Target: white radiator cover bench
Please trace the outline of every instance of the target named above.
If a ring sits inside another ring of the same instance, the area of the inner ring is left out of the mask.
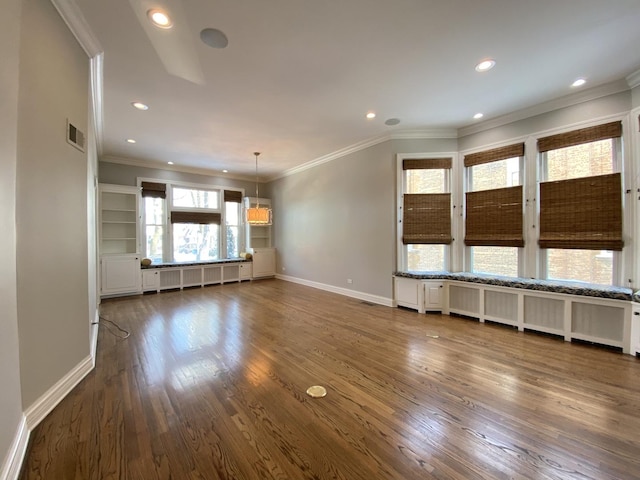
[[[477,318],[481,322],[490,321],[513,326],[521,331],[530,330],[562,336],[567,342],[576,339],[621,348],[624,353],[635,354],[640,352],[640,303],[635,303],[634,299],[640,300],[631,289],[619,287],[596,286],[573,283],[482,275],[466,273],[432,272],[397,272],[394,276],[394,300],[396,305],[415,309],[422,314],[426,311],[440,311],[445,314],[456,314]]]

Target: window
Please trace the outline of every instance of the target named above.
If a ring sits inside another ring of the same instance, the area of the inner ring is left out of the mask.
[[[143,181],[141,184],[141,194],[143,202],[143,237],[145,240],[145,253],[146,257],[151,259],[158,264],[163,261],[164,234],[166,230],[165,220],[166,216],[165,208],[166,204],[166,184],[162,183],[150,182]]]
[[[620,150],[621,122],[607,124],[543,138],[538,141],[538,147],[541,154],[542,181],[540,185],[540,225],[541,267],[543,278],[609,285],[615,284],[617,279],[616,265],[622,245],[622,187],[618,164],[618,158]]]
[[[433,158],[431,159],[406,159],[402,161],[403,174],[402,247],[402,255],[401,262],[409,271],[439,271],[446,270],[449,247],[451,240],[451,222],[450,171],[452,164],[452,158]]]
[[[225,208],[224,212],[225,224],[225,241],[227,257],[238,257],[240,253],[241,238],[240,237],[242,196],[240,192],[225,190],[224,194]]]
[[[465,202],[465,245],[467,245],[467,263],[471,272],[515,277],[519,275],[519,248],[524,246],[523,223],[523,195],[521,173],[525,145],[521,143],[464,156],[464,164],[466,168],[467,190]]]
[[[145,256],[157,264],[163,262],[163,242],[165,227],[165,200],[161,198],[143,197],[144,225],[145,249]]]
[[[219,225],[213,224],[179,223],[173,223],[173,260],[178,262],[215,260],[220,258],[219,239]]]
[[[142,205],[145,255],[155,262],[172,262],[205,261],[237,257],[242,248],[241,227],[241,209],[242,192],[211,187],[186,185],[175,182],[167,183],[141,182],[143,200]]]
[[[219,210],[219,192],[217,191],[195,189],[191,188],[173,187],[172,190],[172,206],[175,208],[202,209]]]

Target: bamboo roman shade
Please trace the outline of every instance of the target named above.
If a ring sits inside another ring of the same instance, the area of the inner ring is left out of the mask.
[[[539,152],[546,152],[552,150],[568,147],[591,142],[613,138],[618,138],[622,136],[622,123],[619,121],[606,124],[576,130],[564,133],[541,138],[537,142]]]
[[[403,234],[402,238],[403,244],[451,244],[451,193],[441,194],[404,194],[403,225]]]
[[[236,191],[224,190],[224,202],[242,203],[242,192],[238,191]]]
[[[403,170],[428,169],[452,169],[452,158],[428,158],[424,159],[403,159]]]
[[[518,143],[516,144],[510,145],[467,155],[464,158],[464,166],[467,167],[503,160],[511,158],[520,157],[524,155],[524,143]]]
[[[495,246],[524,247],[523,224],[523,191],[522,186],[514,186],[505,188],[466,193],[466,217],[465,246]]]
[[[146,197],[159,198],[166,199],[166,184],[162,183],[149,182],[143,181],[141,184],[142,191],[141,192],[142,197]]]
[[[171,224],[179,223],[202,224],[221,224],[221,213],[197,212],[191,212],[173,211],[171,214]]]
[[[621,251],[623,247],[622,228],[622,186],[620,173],[551,182],[540,183],[540,233],[539,244],[541,248],[608,250]]]

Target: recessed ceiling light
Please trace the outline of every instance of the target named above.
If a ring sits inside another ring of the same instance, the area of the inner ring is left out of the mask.
[[[167,13],[159,9],[152,9],[147,12],[147,15],[153,24],[158,27],[167,29],[172,27],[172,23],[170,18]]]
[[[376,114],[373,112],[369,112],[366,114],[366,118],[368,119],[372,119],[376,117]]]
[[[385,121],[385,125],[390,126],[394,126],[399,124],[400,123],[400,119],[396,118],[390,118]]]
[[[170,161],[166,162],[170,165],[174,165],[174,162]]]
[[[571,87],[579,87],[584,85],[585,83],[586,85],[586,79],[582,78],[577,78],[571,85]]]
[[[487,59],[482,61],[475,66],[475,70],[479,72],[484,72],[489,70],[493,68],[496,64],[495,60],[491,59]]]
[[[228,170],[227,169],[223,169],[222,172],[224,173],[228,173]]]
[[[140,102],[132,102],[132,106],[137,109],[145,111],[149,109],[149,108],[147,105]]]
[[[479,119],[483,117],[485,115],[482,113],[477,113],[472,117],[475,119]]]
[[[126,140],[127,143],[134,144],[137,142],[135,141],[137,140],[133,139],[130,138]]]

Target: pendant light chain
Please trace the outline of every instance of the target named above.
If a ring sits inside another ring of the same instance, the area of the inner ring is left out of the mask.
[[[259,185],[258,176],[258,157],[260,154],[260,152],[254,152],[256,164],[256,205],[258,209],[259,207],[259,200],[258,183]]]
[[[259,187],[258,164],[258,157],[261,152],[254,152],[256,164],[256,200],[255,207],[252,207],[250,200],[248,203],[245,210],[245,220],[249,225],[260,226],[268,226],[272,224],[272,210],[268,207],[261,207],[259,201]]]

